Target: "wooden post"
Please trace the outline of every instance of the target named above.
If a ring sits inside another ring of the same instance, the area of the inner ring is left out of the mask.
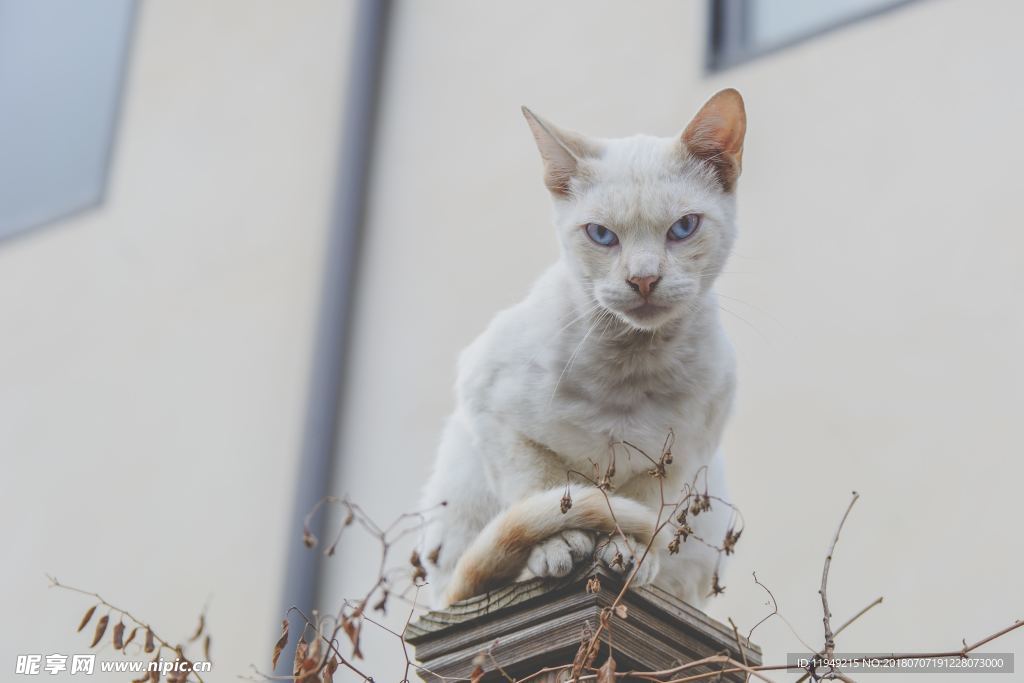
[[[605,609],[612,605],[622,586],[622,578],[603,568],[591,568],[563,579],[530,579],[455,604],[446,610],[429,612],[407,628],[407,641],[415,646],[417,658],[426,671],[419,672],[424,681],[438,681],[438,676],[468,678],[479,662],[485,671],[484,682],[526,677],[544,668],[572,663],[582,642],[592,636]],[[754,666],[761,663],[761,650],[741,637],[743,653],[732,630],[655,586],[628,590],[621,603],[626,609],[625,618],[612,617],[608,627],[602,631],[596,665],[603,663],[611,651],[619,672],[662,670],[721,653]],[[722,669],[721,665],[690,669],[687,675]],[[595,576],[601,587],[587,592],[588,580]],[[724,675],[721,680],[744,681],[744,674]],[[537,680],[566,680],[564,676],[530,679]]]

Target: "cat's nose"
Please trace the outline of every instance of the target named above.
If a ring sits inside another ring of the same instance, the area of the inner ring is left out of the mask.
[[[660,276],[645,276],[641,277],[631,277],[626,280],[627,283],[633,290],[638,292],[642,297],[647,298],[660,280]]]

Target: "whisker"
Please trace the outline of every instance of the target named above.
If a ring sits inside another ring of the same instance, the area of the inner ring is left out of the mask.
[[[767,343],[771,346],[772,344],[771,340],[760,330],[752,323],[733,311],[726,308],[720,304],[717,305],[719,309],[733,316],[745,324]]]
[[[747,306],[765,316],[777,324],[781,328],[785,329],[785,325],[776,317],[762,308],[756,305],[741,299],[724,294],[716,290],[715,295]]]
[[[552,336],[556,337],[576,323],[594,312],[602,306],[598,303],[594,303],[594,304],[557,330]],[[546,348],[542,347],[537,350],[537,352],[527,360],[527,365],[531,364]]]
[[[549,399],[548,407],[550,407],[561,381],[589,336],[594,329],[602,320],[608,312],[606,309],[591,325],[579,343],[574,350],[559,376],[556,382]]]

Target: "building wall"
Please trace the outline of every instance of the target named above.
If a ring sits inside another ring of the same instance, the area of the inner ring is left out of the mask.
[[[1024,8],[1011,0],[975,4],[961,0],[923,0],[709,77],[703,70],[705,3],[525,2],[495,4],[453,0],[441,3],[399,2],[395,12],[341,439],[336,489],[362,502],[382,521],[411,505],[428,470],[443,418],[452,406],[453,360],[496,311],[516,301],[557,252],[536,152],[518,109],[523,103],[563,126],[602,136],[679,131],[704,99],[721,87],[736,86],[748,100],[749,128],[740,193],[741,239],[721,285],[723,316],[739,355],[740,394],[724,445],[735,499],[747,517],[744,538],[724,580],[727,593],[711,603],[712,615],[748,629],[770,609],[751,572],[770,588],[797,634],[812,645],[822,641],[818,587],[824,552],[853,489],[862,495],[839,545],[829,586],[837,622],[884,594],[886,603],[841,638],[846,651],[945,647],[988,634],[1020,617],[1016,570],[1024,556],[1015,526],[1023,467],[1014,452],[1019,441],[1024,318],[1017,300],[1024,278],[1016,164],[1023,150],[1024,95],[1014,86],[1024,50],[1016,35]],[[324,605],[357,592],[373,570],[362,550],[329,563]],[[770,620],[754,634],[773,662],[802,647],[783,620]],[[373,642],[370,667],[395,661],[393,637]],[[1020,638],[992,649],[1011,651]]]
[[[334,489],[359,501],[380,521],[413,507],[451,400],[454,358],[498,309],[515,302],[557,253],[536,152],[517,108],[524,103],[564,126],[603,136],[678,131],[703,100],[720,87],[736,86],[746,95],[751,123],[740,190],[742,238],[721,285],[723,314],[740,359],[740,394],[725,445],[735,498],[748,526],[711,614],[748,628],[769,610],[751,571],[771,588],[790,624],[811,645],[821,640],[817,585],[823,553],[852,488],[863,494],[840,543],[830,586],[839,621],[883,593],[887,601],[840,641],[844,650],[951,647],[1019,619],[1014,571],[1024,558],[1013,524],[1022,465],[1014,458],[1022,380],[1021,244],[1014,164],[1024,143],[1018,129],[1024,98],[1013,86],[1023,50],[1014,32],[1024,10],[1013,1],[924,0],[713,76],[703,74],[704,2],[403,2],[394,14]],[[100,593],[183,638],[208,602],[218,681],[268,663],[300,437],[323,240],[329,214],[351,22],[351,3],[179,2],[141,4],[109,190],[102,207],[0,244],[0,449],[8,470],[0,480],[0,510],[9,560],[1,570],[10,624],[0,655],[84,651],[84,637],[71,632],[88,600],[47,590],[43,572]],[[366,585],[372,545],[354,538],[327,566],[322,605],[329,608]],[[799,647],[785,623],[773,619],[754,634],[772,661]],[[382,673],[397,662],[394,639],[370,628],[366,669]]]
[[[93,591],[151,621],[171,639],[187,638],[203,605],[208,604],[215,665],[213,680],[230,680],[254,663],[268,669],[284,565],[283,551],[300,441],[324,238],[330,213],[351,22],[351,4],[309,0],[300,9],[276,1],[184,1],[141,4],[110,184],[102,207],[0,243],[0,448],[6,469],[0,483],[6,561],[0,569],[7,624],[0,659],[13,670],[15,653],[86,652],[89,639],[73,630],[89,603],[84,597],[47,590],[44,572]]]

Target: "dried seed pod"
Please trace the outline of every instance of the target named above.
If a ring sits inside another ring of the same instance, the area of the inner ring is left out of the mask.
[[[149,653],[153,652],[155,648],[154,635],[151,629],[147,626],[144,647],[144,652]]]
[[[188,675],[186,664],[189,662],[182,654],[182,648],[179,644],[176,648],[177,655],[175,661],[173,671],[167,677],[167,683],[186,683]]]
[[[626,619],[628,615],[628,610],[627,606],[623,604],[620,604],[615,607],[615,614],[621,619]]]
[[[409,560],[414,569],[412,576],[413,583],[421,583],[425,581],[427,577],[426,571],[422,564],[418,550],[413,550]]]
[[[311,660],[315,665],[319,666],[322,655],[322,639],[321,635],[318,631],[311,641],[308,653],[308,660]]]
[[[107,628],[109,620],[109,615],[103,615],[98,621],[92,642],[91,641],[90,647],[95,647],[101,640]]]
[[[97,608],[97,605],[94,605],[88,609],[83,616],[77,629],[78,632],[81,632],[91,619]]]
[[[382,593],[382,597],[380,599],[373,607],[374,610],[382,613],[386,613],[387,601],[389,596],[389,592],[385,589]]]
[[[322,683],[333,683],[334,678],[334,674],[338,667],[339,663],[336,656],[332,656],[331,660],[327,662],[321,673],[321,677]]]
[[[307,521],[304,525],[303,530],[303,542],[306,547],[312,549],[317,545],[318,541],[317,537],[312,533]]]
[[[435,566],[439,565],[438,564],[440,552],[442,548],[442,543],[437,546],[432,550],[431,550],[427,557],[428,561]]]
[[[288,641],[289,629],[289,623],[287,619],[282,621],[282,632],[280,638],[275,644],[272,659],[272,667],[276,669],[277,663],[280,656]]]
[[[193,642],[199,638],[202,634],[205,628],[205,613],[200,613],[197,627],[193,635],[189,638],[189,642]]]
[[[115,650],[122,650],[124,646],[123,634],[125,629],[125,625],[122,620],[113,628],[112,640],[113,646]]]
[[[621,569],[625,568],[624,558],[621,552],[617,551],[613,557],[611,564],[613,567],[617,567]]]
[[[713,596],[717,596],[723,594],[725,590],[724,586],[720,585],[719,580],[719,575],[717,570],[713,573],[712,582],[712,588],[709,597]]]
[[[562,514],[567,513],[572,507],[573,503],[572,498],[568,489],[567,489],[560,502],[560,509]]]
[[[344,632],[351,642],[353,647],[353,657],[359,659],[363,658],[360,648],[361,622],[354,618],[343,617],[341,625]]]
[[[583,669],[591,667],[596,659],[599,649],[590,647],[589,635],[586,632],[582,641],[575,655],[571,671],[573,676],[578,675]]]
[[[616,664],[613,658],[609,656],[603,665],[598,670],[596,680],[597,683],[616,683]]]
[[[725,539],[723,541],[723,550],[727,556],[732,554],[743,530],[737,532],[730,528],[726,533]]]
[[[207,661],[211,661],[210,653],[211,645],[211,639],[210,635],[206,635],[203,642],[203,649],[204,659]]]
[[[137,635],[138,627],[133,627],[128,636],[124,641],[122,649],[127,647],[134,639]]]
[[[295,649],[293,664],[293,675],[298,676],[304,671],[304,665],[308,651],[308,643],[303,636],[298,642]]]

